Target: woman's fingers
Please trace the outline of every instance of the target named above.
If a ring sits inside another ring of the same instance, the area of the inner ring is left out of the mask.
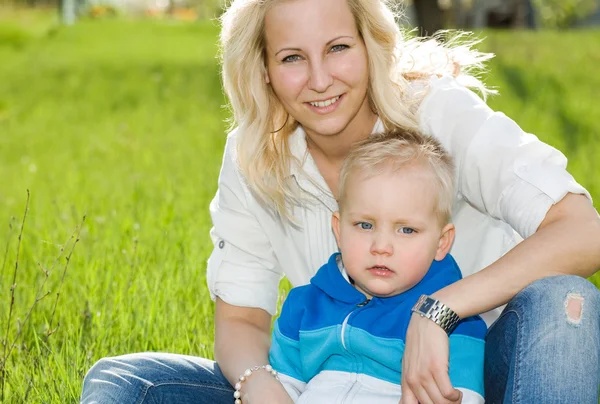
[[[426,392],[428,396],[433,404],[457,404],[461,402],[462,397],[462,393],[458,390],[453,388],[449,382],[448,378],[448,386],[450,387],[445,390],[437,383],[436,383],[435,379],[430,379],[424,386]]]
[[[433,373],[434,380],[438,390],[443,398],[447,400],[447,402],[452,403],[460,403],[462,399],[462,392],[459,390],[454,388],[451,383],[448,372],[446,371],[439,370]]]
[[[453,388],[448,373],[449,340],[444,331],[437,325],[427,319],[413,315],[406,334],[406,344],[402,367],[402,389],[403,399],[402,404],[449,404],[460,403],[461,397],[461,392]],[[403,398],[406,393],[406,399]]]
[[[462,400],[462,391],[455,389],[450,385],[450,389],[444,392],[440,388],[432,378],[428,381],[423,381],[420,386],[416,386],[414,391],[410,388],[402,388],[402,398],[399,404],[460,404]]]
[[[419,404],[418,400],[417,398],[409,387],[403,384],[402,387],[402,395],[399,404]]]
[[[413,403],[426,404],[446,404],[451,402],[444,398],[443,396],[434,380],[432,374],[427,376],[423,376],[415,380],[408,379],[407,384],[412,395],[414,395],[417,400]],[[406,389],[402,388],[402,394],[404,395]],[[413,401],[408,401],[412,404]]]
[[[448,404],[449,402],[442,394],[434,379],[433,378],[424,384],[424,389],[430,399],[432,404]]]
[[[437,372],[425,373],[415,378],[406,377],[406,387],[402,385],[402,392],[403,398],[408,391],[407,399],[400,403],[405,404],[457,404],[461,402],[462,398],[462,392],[452,387],[448,374],[438,370]]]

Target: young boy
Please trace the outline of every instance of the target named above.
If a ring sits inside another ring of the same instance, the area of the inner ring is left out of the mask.
[[[291,290],[275,326],[270,357],[271,366],[278,371],[281,382],[296,403],[332,403],[397,404],[401,396],[400,382],[405,337],[413,306],[418,302],[422,312],[431,309],[429,295],[461,278],[460,270],[448,252],[453,242],[455,229],[450,222],[454,192],[454,171],[451,159],[435,139],[400,130],[395,130],[379,135],[373,135],[353,149],[345,162],[340,175],[339,210],[333,214],[332,225],[340,252],[333,255],[312,279],[310,284]],[[483,403],[483,363],[486,326],[481,318],[473,317],[460,321],[450,335],[449,375],[453,386],[463,392],[463,403]],[[448,319],[458,321],[457,316]]]

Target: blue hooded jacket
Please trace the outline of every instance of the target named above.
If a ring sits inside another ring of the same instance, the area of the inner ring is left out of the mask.
[[[402,358],[404,350],[406,333],[411,314],[411,309],[422,294],[430,295],[448,285],[461,279],[461,272],[449,253],[442,261],[434,261],[424,278],[411,289],[398,295],[384,298],[374,297],[370,300],[345,279],[338,265],[339,253],[335,253],[319,270],[309,284],[292,289],[283,306],[281,314],[275,323],[270,354],[270,362],[280,373],[299,382],[302,386],[323,371],[360,374],[399,385],[401,380]],[[462,319],[450,337],[449,374],[453,387],[471,390],[483,397],[483,366],[486,325],[479,316]]]

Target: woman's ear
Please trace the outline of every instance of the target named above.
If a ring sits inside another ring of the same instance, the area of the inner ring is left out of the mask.
[[[441,261],[446,256],[450,249],[453,243],[455,235],[455,227],[452,223],[448,223],[448,224],[444,226],[441,233],[435,258],[436,261]]]
[[[339,230],[340,224],[340,213],[339,211],[335,211],[332,216],[332,227],[336,240],[339,249],[340,243],[340,228]]]
[[[265,82],[266,84],[270,84],[270,79],[268,71],[265,68],[265,75],[264,73]]]

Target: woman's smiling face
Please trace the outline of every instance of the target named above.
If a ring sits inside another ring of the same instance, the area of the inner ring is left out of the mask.
[[[363,41],[359,34],[352,14],[346,0],[291,0],[281,2],[269,10],[265,18],[265,27],[267,79],[286,111],[300,123],[309,135],[336,135],[341,133],[353,122],[371,119],[373,113],[370,109],[367,94],[369,78],[367,52]]]

